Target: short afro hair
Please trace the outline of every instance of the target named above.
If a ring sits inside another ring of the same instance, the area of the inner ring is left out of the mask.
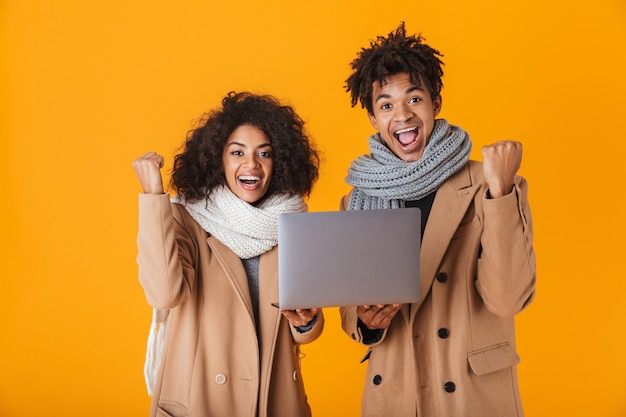
[[[372,97],[373,85],[376,81],[382,85],[387,77],[401,73],[408,73],[411,81],[416,85],[425,84],[434,100],[439,96],[443,87],[443,63],[440,58],[444,56],[438,51],[424,43],[424,39],[420,34],[407,36],[403,21],[394,32],[390,32],[386,37],[378,36],[375,41],[371,41],[369,48],[362,48],[359,54],[351,63],[352,74],[347,78],[345,87],[351,96],[351,104],[354,108],[359,100],[362,108],[366,108],[369,114],[373,114],[373,106]]]

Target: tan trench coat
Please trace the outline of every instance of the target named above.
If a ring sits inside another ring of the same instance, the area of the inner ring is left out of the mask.
[[[362,416],[427,417],[518,417],[523,415],[519,393],[516,366],[519,360],[515,347],[514,315],[523,310],[535,296],[535,260],[531,214],[527,198],[527,182],[518,176],[512,194],[496,199],[487,199],[481,163],[470,161],[466,166],[442,184],[436,194],[425,231],[421,248],[420,299],[417,303],[403,306],[380,341],[369,347],[369,356],[362,400]],[[362,336],[357,326],[356,307],[341,308],[343,330],[355,340],[362,343]],[[342,201],[342,210],[347,206],[347,195]]]
[[[298,333],[271,303],[278,300],[277,277],[277,247],[261,255],[259,269],[259,302],[260,318],[258,339],[245,269],[237,255],[215,238],[210,236],[191,218],[182,206],[170,203],[169,196],[140,194],[139,201],[138,263],[140,280],[149,304],[157,309],[170,309],[166,332],[165,350],[152,402],[151,416],[213,416],[288,417],[311,416],[300,371],[299,344],[311,342],[320,335],[324,322],[321,312],[313,329],[305,333]]]

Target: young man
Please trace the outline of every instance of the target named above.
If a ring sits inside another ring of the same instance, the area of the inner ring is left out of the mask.
[[[532,222],[525,179],[516,175],[521,162],[522,146],[519,142],[503,141],[482,148],[483,163],[469,160],[471,141],[466,131],[437,117],[442,107],[442,54],[424,43],[421,36],[407,36],[403,22],[396,31],[377,39],[359,53],[351,65],[353,71],[345,83],[354,105],[360,101],[377,133],[369,138],[370,155],[359,157],[351,165],[346,180],[354,189],[340,202],[343,210],[358,210],[418,206],[422,212],[422,237],[416,232],[416,239],[422,238],[419,302],[408,305],[376,305],[340,308],[343,329],[354,340],[368,347],[366,358],[368,364],[362,402],[362,416],[385,416],[506,417],[523,415],[517,380],[514,317],[533,300],[535,289],[535,259]]]

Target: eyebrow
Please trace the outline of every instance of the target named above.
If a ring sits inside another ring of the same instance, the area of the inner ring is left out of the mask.
[[[234,146],[240,146],[245,148],[246,146],[245,144],[238,142],[234,141],[226,144],[227,147]],[[256,149],[268,147],[272,147],[272,144],[268,142],[269,143],[263,143],[256,147],[258,148]]]
[[[414,85],[405,90],[405,94],[409,94],[415,91],[425,92],[424,88]],[[377,102],[382,99],[387,99],[392,97],[388,94],[379,94],[373,102]]]

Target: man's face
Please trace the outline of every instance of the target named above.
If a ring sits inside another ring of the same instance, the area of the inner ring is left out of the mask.
[[[423,82],[421,86],[412,83],[408,73],[399,73],[388,77],[380,84],[374,81],[372,96],[373,114],[369,114],[370,121],[374,127],[380,134],[387,146],[401,159],[407,162],[412,162],[420,159],[429,140],[434,126],[434,122],[441,109],[441,95],[433,101],[430,92]]]

